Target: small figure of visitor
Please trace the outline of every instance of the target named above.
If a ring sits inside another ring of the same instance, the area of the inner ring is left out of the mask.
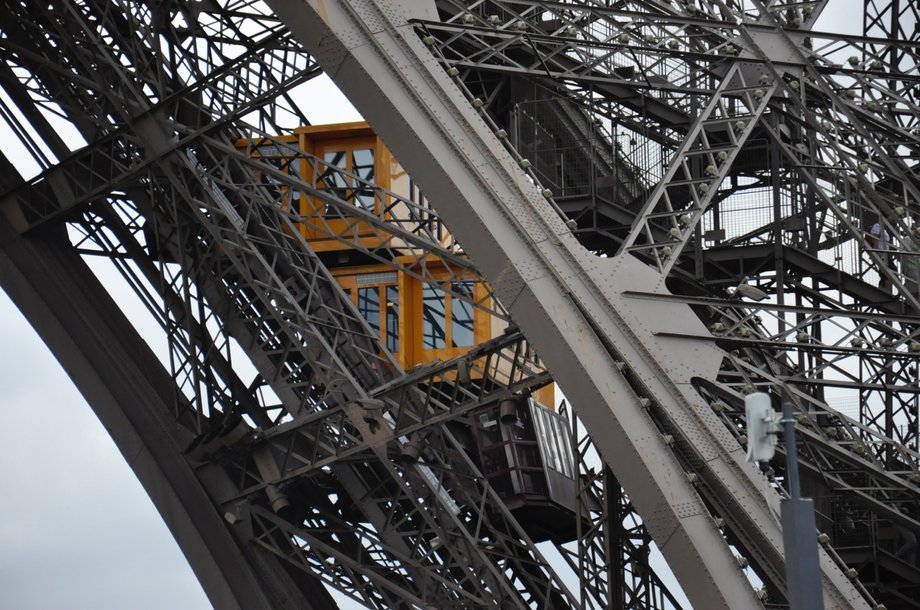
[[[867,237],[867,242],[870,248],[877,251],[877,253],[887,267],[896,272],[897,268],[895,260],[891,252],[891,236],[881,223],[878,221],[873,224]],[[889,288],[890,284],[888,279],[880,269],[880,273],[879,288],[884,289]]]

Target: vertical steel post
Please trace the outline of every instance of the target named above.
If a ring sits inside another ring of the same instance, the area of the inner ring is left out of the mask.
[[[821,589],[814,509],[812,498],[801,498],[794,426],[793,405],[788,401],[783,401],[783,423],[787,465],[786,476],[790,497],[782,501],[781,513],[786,565],[787,594],[790,610],[824,610],[824,602]]]
[[[621,610],[627,608],[627,599],[625,583],[626,576],[623,552],[625,538],[628,534],[623,523],[625,516],[623,508],[625,500],[622,488],[609,467],[604,467],[604,495],[607,505],[605,509],[607,518],[606,523],[607,554],[608,564],[608,610]]]

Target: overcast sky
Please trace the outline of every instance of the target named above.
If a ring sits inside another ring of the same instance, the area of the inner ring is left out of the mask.
[[[147,496],[84,400],[14,305],[0,291],[0,386],[4,389],[0,403],[4,419],[0,439],[0,609],[45,610],[207,609],[209,604],[191,570]],[[313,85],[313,96],[305,114],[316,124],[360,119],[346,101],[324,77]],[[831,14],[836,22],[824,20],[819,29],[856,31],[860,28],[860,0],[831,0]]]

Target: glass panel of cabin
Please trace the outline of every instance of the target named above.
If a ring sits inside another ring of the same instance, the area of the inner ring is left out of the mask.
[[[400,301],[400,292],[397,282],[397,272],[385,271],[348,275],[337,275],[336,279],[349,299],[356,307],[359,313],[373,330],[377,331],[380,340],[387,350],[394,354],[400,350],[400,326],[399,321]]]
[[[373,148],[369,147],[352,148],[352,145],[342,144],[331,150],[326,150],[322,156],[324,161],[318,181],[319,187],[328,191],[339,199],[372,212],[375,208],[375,153]],[[326,214],[332,216],[342,216],[343,210],[327,203],[325,207]]]
[[[557,448],[557,452],[560,458],[561,466],[560,473],[569,478],[573,478],[573,457],[569,443],[569,431],[564,417],[556,413],[547,412],[553,425],[553,435]]]
[[[358,291],[358,310],[372,328],[379,333],[380,331],[380,288],[376,286],[367,288],[360,288]]]
[[[552,415],[545,409],[540,408],[534,410],[537,415],[535,423],[538,423],[538,437],[544,448],[545,453],[547,457],[547,465],[558,472],[563,472],[562,461],[556,441],[555,427],[553,426]]]
[[[451,335],[451,347],[466,347],[473,346],[475,342],[474,331],[474,312],[471,302],[473,298],[473,282],[465,281],[452,283],[451,308]],[[461,295],[469,301],[456,297],[457,295]]]
[[[374,211],[374,189],[373,184],[375,176],[374,171],[374,153],[373,149],[368,148],[366,149],[356,149],[352,151],[351,162],[351,171],[357,178],[355,186],[355,203],[366,210]]]
[[[446,299],[444,291],[436,285],[426,283],[423,287],[423,348],[428,349],[439,349],[446,347]]]
[[[345,151],[339,150],[333,151],[326,151],[323,156],[324,164],[320,175],[317,182],[320,187],[328,191],[337,198],[343,200],[347,199],[347,195],[346,190],[347,184],[345,176],[343,172],[347,170],[347,159]],[[326,204],[326,214],[336,214],[336,209],[334,206]]]
[[[394,285],[386,286],[386,342],[387,348],[390,352],[395,353],[399,351],[399,291],[398,287]]]

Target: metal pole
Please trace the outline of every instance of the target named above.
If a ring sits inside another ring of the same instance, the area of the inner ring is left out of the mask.
[[[790,610],[824,610],[824,603],[820,580],[818,551],[813,501],[809,498],[801,498],[794,426],[793,407],[790,401],[783,401],[783,423],[787,465],[786,478],[790,498],[782,501],[781,512],[786,568],[787,594]]]

